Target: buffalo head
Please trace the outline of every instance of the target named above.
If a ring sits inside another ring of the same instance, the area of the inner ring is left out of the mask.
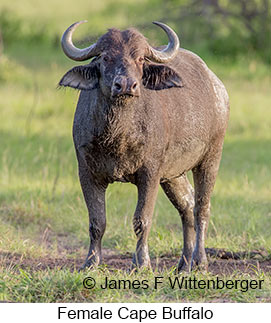
[[[83,61],[93,58],[89,64],[74,67],[63,76],[59,83],[60,86],[67,86],[82,90],[91,90],[96,88],[100,88],[102,95],[111,100],[121,97],[131,98],[140,96],[142,87],[152,90],[160,90],[175,87],[181,87],[182,84],[180,76],[171,68],[164,64],[170,61],[177,55],[179,47],[179,41],[178,37],[172,29],[163,23],[153,22],[160,27],[167,33],[169,40],[168,45],[160,50],[154,48],[150,46],[144,36],[134,29],[130,29],[123,31],[116,29],[111,29],[105,34],[94,44],[84,49],[79,49],[75,47],[72,41],[72,35],[77,26],[86,21],[81,21],[70,26],[64,33],[62,37],[62,47],[65,54],[70,58],[77,61]]]

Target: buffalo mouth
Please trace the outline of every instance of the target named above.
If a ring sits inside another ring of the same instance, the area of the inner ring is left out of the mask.
[[[113,99],[122,98],[130,98],[135,97],[135,95],[128,93],[124,93],[126,94],[113,95],[112,97]]]
[[[121,105],[129,102],[133,99],[134,99],[140,95],[135,95],[127,93],[126,93],[124,94],[123,94],[111,96],[111,99],[114,104]]]

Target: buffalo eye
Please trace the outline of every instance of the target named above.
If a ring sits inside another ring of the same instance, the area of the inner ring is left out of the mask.
[[[143,56],[140,56],[138,59],[138,63],[142,65],[144,63],[145,59]]]
[[[103,61],[106,62],[108,62],[110,59],[108,55],[104,55],[103,57]]]

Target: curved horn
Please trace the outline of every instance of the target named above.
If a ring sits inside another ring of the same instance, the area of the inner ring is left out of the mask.
[[[70,58],[76,61],[83,61],[95,56],[99,54],[99,52],[95,43],[88,47],[84,49],[80,49],[74,46],[73,42],[72,41],[72,36],[75,29],[81,24],[87,22],[86,20],[82,20],[84,21],[77,22],[73,24],[63,33],[61,41],[62,48],[65,54]]]
[[[152,22],[162,28],[166,33],[169,39],[169,43],[168,43],[167,47],[162,50],[157,50],[149,46],[149,54],[146,56],[153,61],[160,63],[165,63],[171,60],[177,55],[180,44],[179,39],[176,33],[168,26],[167,25],[160,22]]]

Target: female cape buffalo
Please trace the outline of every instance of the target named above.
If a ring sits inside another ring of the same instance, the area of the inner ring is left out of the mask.
[[[150,266],[147,241],[159,185],[160,184],[168,197],[179,212],[182,220],[184,241],[182,255],[178,265],[178,271],[184,270],[188,271],[194,266],[207,269],[207,261],[204,244],[210,213],[210,199],[220,162],[224,137],[227,125],[229,113],[228,95],[222,83],[198,56],[187,50],[179,48],[179,38],[171,28],[161,22],[153,22],[165,31],[169,39],[168,45],[160,48],[152,48],[141,33],[134,29],[125,30],[111,29],[94,44],[84,49],[77,49],[72,42],[72,35],[77,26],[86,21],[81,21],[70,26],[62,35],[62,47],[65,54],[73,60],[82,61],[94,58],[86,65],[76,66],[66,73],[58,84],[62,86],[67,86],[81,90],[80,96],[74,118],[73,135],[78,162],[80,180],[89,215],[90,249],[83,268],[98,265],[101,260],[101,242],[106,226],[105,201],[105,192],[108,184],[115,181],[130,182],[136,185],[138,190],[138,201],[133,220],[134,231],[137,237],[137,244],[132,266]],[[188,180],[187,173],[191,169],[193,173],[195,193]]]

